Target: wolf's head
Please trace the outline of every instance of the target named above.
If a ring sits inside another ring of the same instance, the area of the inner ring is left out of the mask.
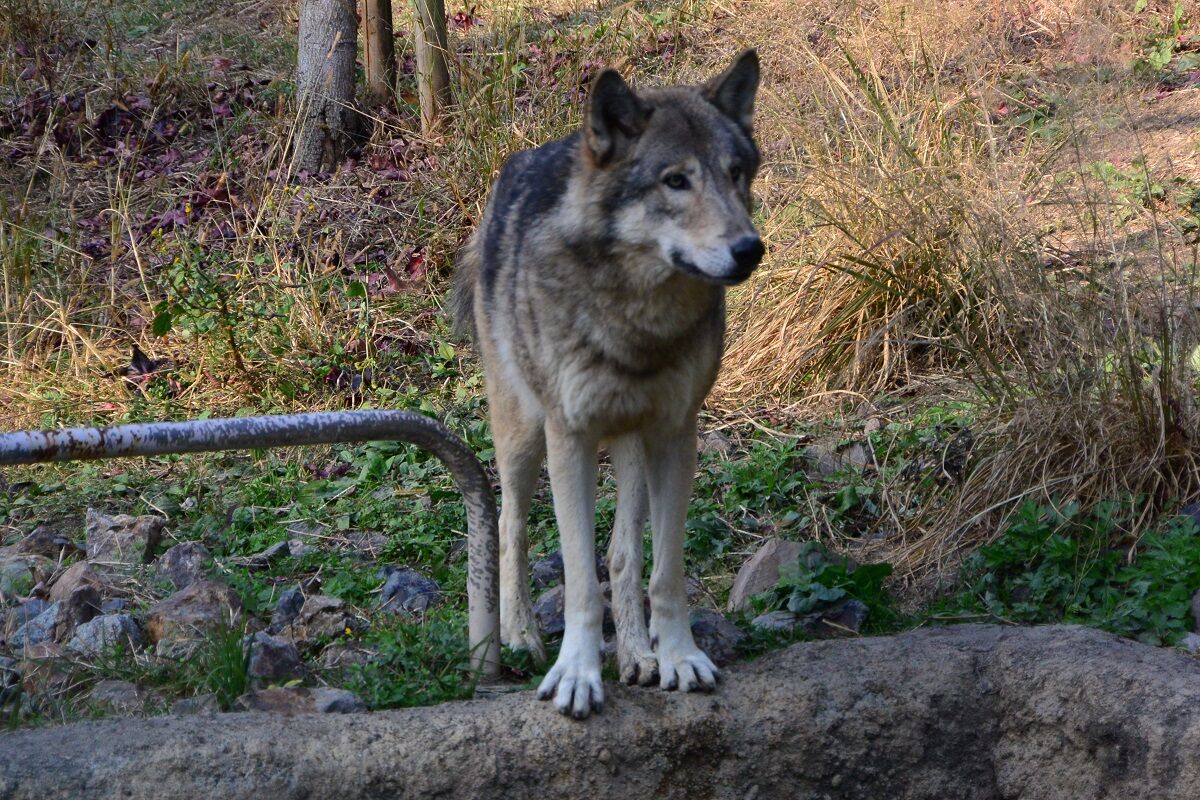
[[[667,87],[636,94],[615,70],[605,70],[593,82],[584,123],[584,149],[607,221],[608,233],[622,249],[658,255],[662,268],[678,270],[709,282],[730,286],[746,279],[762,259],[764,246],[750,219],[750,186],[759,165],[759,153],[752,137],[753,105],[759,79],[758,59],[754,50],[747,50],[724,72],[701,87]]]

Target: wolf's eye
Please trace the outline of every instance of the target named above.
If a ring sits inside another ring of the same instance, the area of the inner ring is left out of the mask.
[[[732,165],[729,172],[732,181],[736,183],[740,182],[743,176],[743,171],[741,167],[737,165]]]
[[[681,173],[673,173],[666,175],[663,179],[663,183],[668,187],[675,190],[684,190],[690,188],[690,182],[687,176]]]

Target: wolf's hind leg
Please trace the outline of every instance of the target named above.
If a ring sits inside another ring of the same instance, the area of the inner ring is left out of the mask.
[[[537,663],[545,662],[546,654],[533,613],[530,591],[527,526],[531,500],[537,484],[545,454],[545,442],[542,420],[529,417],[522,412],[518,399],[494,385],[489,391],[492,424],[502,496],[499,522],[500,542],[500,582],[501,638],[507,646],[528,651]]]
[[[617,488],[617,507],[615,524],[608,552],[608,560],[613,596],[613,614],[616,627],[618,663],[621,681],[630,684],[651,685],[658,682],[658,661],[653,652],[646,626],[642,585],[644,553],[643,538],[648,512],[648,500],[643,449],[640,437],[632,434],[614,439],[609,448],[616,474]]]

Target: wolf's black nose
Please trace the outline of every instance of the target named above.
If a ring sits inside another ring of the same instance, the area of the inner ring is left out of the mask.
[[[747,275],[759,264],[765,252],[764,246],[761,239],[756,236],[744,236],[735,241],[731,248],[731,253],[738,268],[738,272]]]

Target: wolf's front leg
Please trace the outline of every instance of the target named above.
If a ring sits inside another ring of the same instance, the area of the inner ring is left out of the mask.
[[[653,568],[649,589],[651,604],[651,634],[656,640],[661,687],[666,689],[713,690],[720,673],[707,655],[695,645],[689,622],[683,562],[683,550],[686,515],[696,471],[696,435],[693,423],[687,430],[672,432],[649,432],[644,436],[653,538]]]
[[[547,460],[564,564],[565,586],[565,631],[558,659],[538,688],[538,699],[554,698],[556,709],[582,720],[593,710],[600,710],[604,701],[600,675],[601,661],[603,602],[595,567],[595,500],[597,481],[597,440],[557,430],[547,423]]]

